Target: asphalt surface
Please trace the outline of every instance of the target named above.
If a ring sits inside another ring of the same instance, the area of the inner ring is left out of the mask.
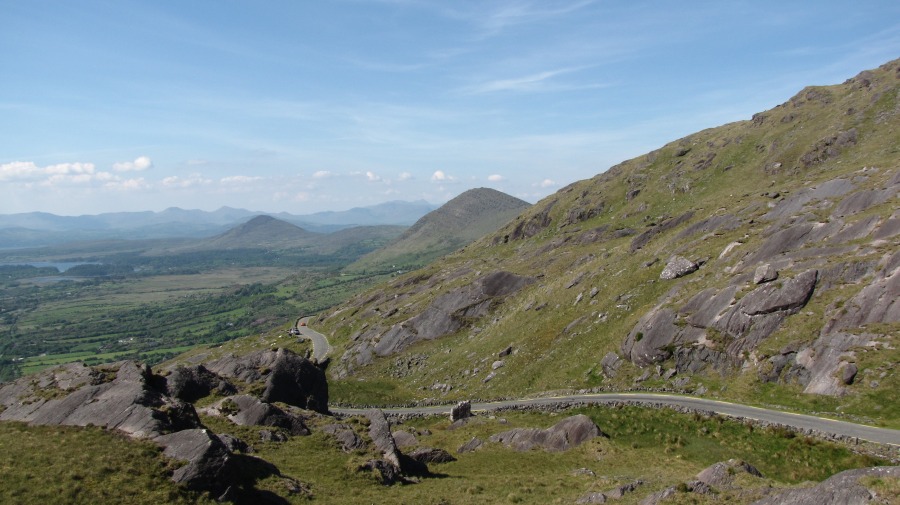
[[[308,324],[310,317],[303,317],[298,319],[297,326],[301,336],[308,338],[313,342],[313,358],[317,361],[322,362],[333,350],[327,339],[324,335],[309,328]],[[301,326],[299,322],[305,322],[307,326]]]
[[[571,403],[602,404],[625,402],[657,406],[662,405],[716,413],[725,416],[781,424],[801,430],[812,430],[871,442],[900,447],[900,430],[882,428],[813,416],[779,411],[720,401],[686,396],[648,393],[603,393],[520,399],[472,404],[472,411],[483,412],[506,408],[555,405]],[[312,330],[307,326],[298,326],[302,335],[312,340],[314,348],[313,357],[320,362],[333,350],[325,336]],[[386,414],[449,414],[453,405],[381,408]],[[330,409],[333,413],[346,414],[358,414],[369,410],[364,408],[335,408]],[[309,318],[301,318],[308,323]]]

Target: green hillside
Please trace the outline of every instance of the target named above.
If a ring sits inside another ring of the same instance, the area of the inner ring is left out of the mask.
[[[897,378],[898,292],[898,232],[897,193],[900,183],[900,63],[894,61],[835,86],[809,86],[784,103],[749,120],[701,131],[566,187],[532,207],[502,229],[435,263],[359,296],[320,319],[319,326],[332,337],[336,352],[332,377],[346,380],[346,394],[359,394],[373,383],[384,400],[430,397],[445,400],[526,395],[559,390],[642,389],[674,390],[844,416],[881,424],[900,426],[900,407],[888,398],[900,385]],[[660,278],[671,257],[678,255],[700,269],[674,281]],[[481,296],[501,274],[520,283],[506,292]],[[796,303],[778,306],[778,300],[805,280],[809,281]],[[770,283],[754,283],[756,269],[768,265],[779,277]],[[510,346],[512,354],[501,359],[498,354]],[[775,305],[750,310],[750,303]]]

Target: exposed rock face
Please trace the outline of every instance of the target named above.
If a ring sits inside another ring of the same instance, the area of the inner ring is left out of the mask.
[[[164,453],[167,457],[188,463],[174,471],[172,481],[186,485],[189,489],[198,490],[209,490],[216,494],[223,492],[227,487],[227,483],[235,480],[235,469],[231,462],[229,449],[213,434],[204,429],[190,429],[156,437],[154,441],[165,448]]]
[[[309,431],[301,417],[287,412],[271,404],[261,401],[257,398],[249,395],[238,395],[222,400],[219,404],[223,410],[225,404],[232,405],[237,408],[237,412],[229,415],[228,418],[237,425],[246,426],[268,426],[282,428],[292,435],[309,435]]]
[[[457,453],[463,453],[472,452],[476,450],[481,447],[484,443],[484,441],[474,436],[473,438],[461,446],[457,449]]]
[[[660,306],[650,311],[641,318],[625,340],[622,347],[623,354],[636,365],[644,366],[666,360],[675,354],[680,356],[680,369],[696,372],[703,368],[697,360],[699,356],[718,369],[742,359],[743,351],[754,348],[777,329],[786,318],[800,310],[812,296],[818,276],[817,270],[809,270],[783,282],[763,284],[735,302],[736,286],[731,286],[719,291],[708,289],[699,293],[676,311]],[[710,328],[728,338],[724,341],[712,342],[706,338]],[[676,346],[703,343],[700,347],[694,346],[689,351],[684,346],[676,353]],[[688,325],[675,324],[680,315]]]
[[[759,265],[754,273],[753,284],[759,284],[772,281],[778,279],[778,271],[770,264]]]
[[[757,501],[753,505],[861,505],[873,503],[891,503],[882,500],[889,497],[883,497],[877,492],[871,488],[871,479],[900,479],[900,467],[893,467],[879,467],[849,470],[837,474],[811,488],[805,489],[792,489]]]
[[[173,431],[198,427],[200,423],[192,406],[167,396],[164,390],[157,387],[160,378],[153,375],[148,367],[129,361],[93,368],[78,364],[72,364],[15,381],[0,388],[0,404],[6,407],[0,414],[0,420],[24,421],[31,424],[84,426],[91,424],[121,431],[136,438],[151,438]],[[46,394],[57,392],[56,397],[48,399]]]
[[[221,377],[208,370],[202,364],[190,367],[176,367],[167,378],[167,390],[169,395],[184,401],[192,403],[201,398],[208,396],[214,391],[226,396],[237,393],[236,388]]]
[[[227,356],[206,365],[210,371],[224,377],[230,377],[246,382],[265,382],[265,390],[260,399],[268,403],[280,402],[306,409],[327,413],[328,394],[327,381],[323,370],[310,361],[287,349],[258,351],[241,357]]]
[[[380,327],[369,328],[362,334],[354,338],[358,343],[350,348],[341,359],[341,366],[369,364],[375,355],[386,356],[396,353],[421,340],[430,340],[456,332],[465,326],[471,320],[480,318],[488,314],[494,304],[503,298],[513,294],[535,281],[532,277],[520,276],[504,270],[485,275],[466,285],[439,296],[426,308],[418,314],[387,329]]]
[[[414,434],[404,430],[399,430],[392,433],[395,443],[398,448],[403,449],[417,445],[418,445],[418,439]]]
[[[550,451],[562,451],[567,450],[597,436],[604,436],[597,425],[588,417],[584,415],[577,415],[565,419],[553,426],[544,430],[531,428],[519,428],[500,433],[490,437],[490,441],[502,443],[518,451],[524,451],[537,447]]]

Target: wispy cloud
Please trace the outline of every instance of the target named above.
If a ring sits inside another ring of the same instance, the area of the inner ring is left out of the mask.
[[[465,95],[473,95],[500,92],[538,92],[567,91],[583,89],[596,89],[610,86],[606,84],[591,83],[583,84],[557,82],[555,77],[580,71],[587,67],[573,67],[540,72],[520,77],[490,80],[477,84],[461,88],[460,92]]]
[[[560,1],[543,0],[539,1],[527,0],[510,0],[499,3],[493,2],[475,2],[476,7],[468,10],[462,10],[455,4],[450,8],[444,10],[446,15],[469,22],[478,28],[480,32],[480,36],[485,38],[497,35],[509,28],[515,26],[540,22],[568,14],[592,4],[594,0]]]

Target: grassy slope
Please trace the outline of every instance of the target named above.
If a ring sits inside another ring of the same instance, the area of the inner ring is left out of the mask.
[[[373,392],[384,399],[434,397],[446,399],[518,396],[551,390],[568,390],[598,387],[627,388],[641,371],[627,363],[616,382],[603,378],[598,363],[607,352],[617,352],[638,319],[676,286],[670,305],[677,306],[705,287],[722,288],[732,279],[727,269],[736,267],[746,251],[754,251],[771,233],[759,217],[769,211],[773,193],[787,195],[842,175],[857,180],[859,189],[882,188],[900,167],[898,82],[894,63],[873,72],[876,85],[864,89],[858,80],[836,86],[807,88],[787,103],[750,120],[705,130],[565,188],[534,206],[505,228],[432,265],[354,299],[322,322],[321,329],[332,337],[337,359],[348,346],[350,336],[367,326],[388,327],[421,312],[436,296],[474,280],[479,272],[507,270],[525,275],[543,274],[538,283],[508,299],[489,316],[454,335],[415,345],[398,356],[381,359],[334,389],[358,396]],[[900,360],[895,339],[900,329],[894,324],[874,329],[892,348],[859,353],[861,375],[848,398],[828,398],[800,394],[800,386],[759,384],[754,371],[723,376],[713,373],[695,377],[690,387],[703,383],[710,395],[784,408],[844,415],[895,427],[900,426],[900,407],[888,398],[900,385],[895,366]],[[760,355],[779,351],[788,342],[814,340],[835,299],[845,300],[862,288],[863,283],[817,292],[801,314],[792,317],[760,347]],[[818,164],[806,166],[801,158],[823,139],[854,127],[858,132],[857,144]],[[629,248],[634,236],[614,238],[613,230],[631,228],[637,232],[689,211],[696,213],[688,223],[659,235],[633,254]],[[671,283],[659,281],[659,272],[672,253],[711,260],[698,273]],[[741,219],[737,229],[679,239],[677,235],[689,225],[713,215],[734,214]],[[896,250],[896,242],[868,245],[833,262],[877,260]],[[503,241],[520,223],[536,221],[545,212],[551,223],[529,239]],[[483,382],[498,352],[511,343],[517,351],[489,383]],[[891,216],[897,204],[891,200],[845,220],[850,223],[872,215]],[[606,226],[609,233],[603,241],[582,245],[578,240],[585,231]],[[598,215],[582,222],[569,218],[575,210],[601,209]],[[718,258],[727,245],[740,240],[738,253]],[[447,395],[430,389],[436,383],[451,384],[454,388]],[[411,373],[404,373],[410,358],[418,358],[420,365]],[[636,198],[625,198],[632,189],[641,189]],[[395,307],[400,310],[385,320],[383,315]],[[600,291],[592,300],[587,296],[593,287]],[[645,386],[658,387],[664,383],[650,380]],[[781,273],[787,278],[799,272],[790,270]],[[432,286],[415,292],[415,286]]]
[[[164,458],[158,446],[149,442],[139,442],[96,428],[48,427],[30,427],[19,423],[5,422],[0,424],[0,503],[27,505],[123,503],[146,504],[170,503],[175,504],[200,503],[215,503],[205,497],[182,489],[170,481],[167,474],[180,465]]]

